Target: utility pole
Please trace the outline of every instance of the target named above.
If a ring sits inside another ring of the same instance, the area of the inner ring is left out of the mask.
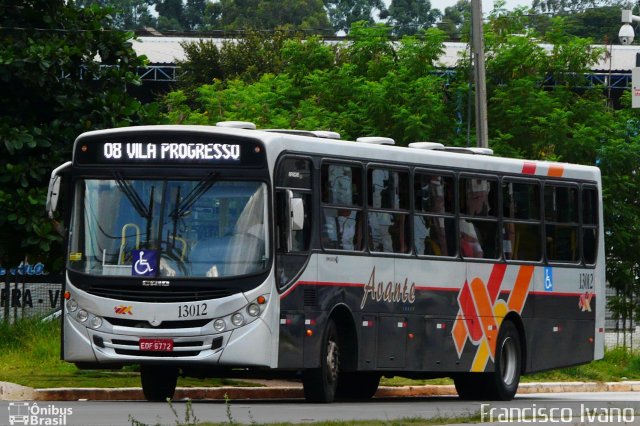
[[[476,128],[477,146],[483,148],[488,148],[488,123],[487,114],[486,85],[485,64],[483,34],[483,25],[482,4],[481,0],[471,0],[472,24],[472,47],[474,67],[475,97],[475,103],[476,109],[475,113],[476,121]]]

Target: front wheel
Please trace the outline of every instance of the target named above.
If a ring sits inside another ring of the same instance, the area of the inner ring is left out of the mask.
[[[343,400],[367,400],[372,398],[375,394],[378,388],[381,377],[380,374],[373,372],[351,372],[347,373],[341,373],[336,391],[336,398]]]
[[[145,397],[148,401],[165,401],[173,398],[177,384],[178,370],[176,367],[157,366],[149,365],[142,365],[140,369],[141,381],[143,393]]]
[[[323,338],[320,361],[320,368],[306,370],[303,374],[303,386],[305,399],[310,402],[330,403],[334,401],[336,392],[340,368],[340,353],[339,338],[334,320],[329,319]]]

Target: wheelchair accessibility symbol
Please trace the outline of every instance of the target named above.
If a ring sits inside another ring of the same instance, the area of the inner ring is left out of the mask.
[[[552,267],[545,267],[544,270],[544,290],[547,291],[553,291],[553,274]]]
[[[134,276],[155,276],[155,272],[157,268],[157,264],[158,254],[157,250],[134,250],[132,251],[134,262],[132,274]]]

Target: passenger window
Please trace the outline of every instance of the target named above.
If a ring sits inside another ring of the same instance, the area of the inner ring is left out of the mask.
[[[460,249],[463,257],[474,258],[496,259],[500,257],[500,247],[497,217],[498,213],[498,202],[497,179],[480,177],[464,177],[459,180],[460,189],[459,193],[460,211],[461,216],[459,224],[460,236]]]
[[[357,206],[361,205],[362,200],[361,196],[362,192],[362,181],[361,168],[358,166],[334,164],[324,164],[322,167],[322,202],[327,204],[351,206]]]
[[[505,179],[502,184],[503,228],[502,246],[504,259],[511,260],[540,261],[542,257],[540,210],[540,184],[535,181],[512,181]]]
[[[580,258],[580,248],[578,244],[579,231],[578,216],[579,207],[578,200],[578,191],[577,186],[570,186],[547,183],[544,190],[545,229],[546,247],[547,258],[551,261],[562,262],[577,262]]]
[[[325,163],[322,167],[321,179],[322,183],[322,199],[323,203],[322,214],[322,245],[324,249],[359,251],[363,249],[363,224],[362,201],[362,168],[358,165],[336,164]]]
[[[414,176],[414,196],[415,202],[414,229],[414,249],[418,255],[441,256],[456,256],[455,228],[455,221],[453,216],[455,211],[454,182],[453,176],[430,173],[421,173],[417,172]]]
[[[597,189],[592,187],[584,187],[582,191],[582,233],[583,251],[584,263],[591,265],[595,264],[596,260],[598,245],[598,222],[599,210]]]
[[[409,172],[376,167],[368,170],[368,181],[369,211],[368,215],[369,233],[369,250],[374,252],[395,253],[408,253],[412,250],[409,239],[410,233],[409,213],[410,203]]]

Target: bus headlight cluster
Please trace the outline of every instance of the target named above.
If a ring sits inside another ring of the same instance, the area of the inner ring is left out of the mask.
[[[90,313],[84,309],[79,308],[78,302],[73,299],[69,299],[66,303],[67,311],[74,316],[76,320],[82,323],[91,328],[96,329],[100,328],[103,324],[103,319],[99,316]]]
[[[220,333],[225,331],[229,331],[248,324],[256,320],[264,310],[267,300],[266,296],[260,296],[252,301],[244,308],[233,313],[233,314],[220,318],[215,319],[213,322],[213,327],[216,332]]]

